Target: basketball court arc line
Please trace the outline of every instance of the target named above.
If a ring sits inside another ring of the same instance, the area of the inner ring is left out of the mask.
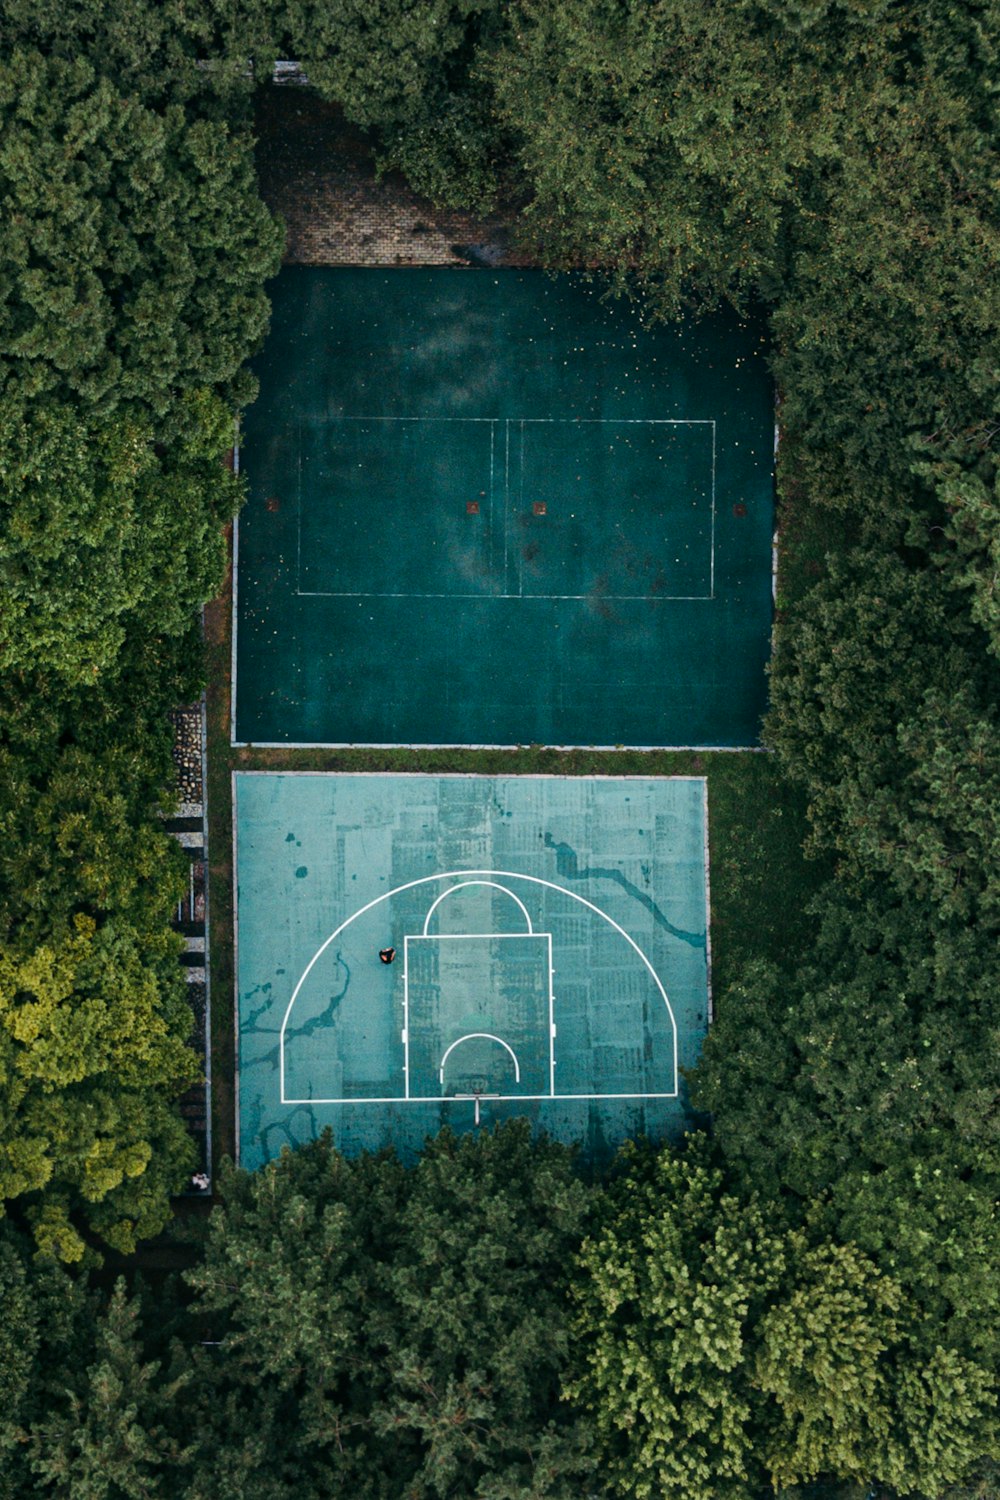
[[[523,914],[527,925],[527,935],[535,935],[530,916],[525,906],[513,892],[496,882],[488,880],[468,880],[451,887],[435,899],[425,917],[422,936],[429,936],[427,929],[432,915],[443,902],[457,891],[471,887],[484,887],[498,890],[511,897]],[[446,936],[443,934],[433,934],[437,937]],[[506,934],[505,935],[520,936],[523,934]]]
[[[310,960],[295,986],[281,1024],[279,1043],[280,1094],[282,1104],[292,1102],[285,1097],[285,1039],[288,1022],[297,997],[311,970],[328,948],[352,922],[391,897],[436,881],[457,879],[467,876],[498,876],[505,879],[522,880],[531,884],[554,890],[576,901],[599,916],[621,935],[637,955],[650,975],[664,1002],[671,1025],[673,1061],[673,1076],[676,1081],[678,1069],[678,1033],[676,1019],[663,984],[646,955],[635,941],[612,917],[584,897],[554,882],[522,873],[499,870],[461,870],[420,877],[382,894],[358,909],[327,938]]]
[[[520,1066],[516,1055],[513,1049],[503,1038],[491,1033],[476,1032],[467,1034],[453,1041],[446,1050],[439,1066],[439,1072],[442,1084],[444,1080],[444,1068],[448,1058],[454,1049],[466,1041],[477,1039],[484,1039],[496,1042],[506,1050],[514,1063],[515,1075],[515,1082],[520,1082]]]

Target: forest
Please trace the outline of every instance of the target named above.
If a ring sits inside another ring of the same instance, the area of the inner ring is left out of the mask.
[[[986,1500],[1000,1493],[1000,692],[1000,195],[999,0],[120,0],[0,0],[0,1306],[0,1497],[392,1500],[612,1496],[753,1500],[770,1494]],[[186,866],[161,824],[173,797],[168,710],[197,696],[205,674],[198,611],[219,590],[242,482],[222,462],[254,387],[247,363],[264,338],[284,234],[259,195],[254,158],[254,101],[278,58],[298,58],[315,88],[372,138],[379,162],[438,205],[505,210],[537,265],[591,270],[651,318],[691,317],[722,302],[767,312],[781,432],[777,497],[782,553],[765,746],[807,806],[806,853],[830,874],[794,922],[795,946],[748,961],[725,987],[691,1093],[708,1123],[676,1149],[631,1145],[601,1180],[518,1124],[466,1140],[442,1135],[410,1169],[389,1156],[345,1161],[323,1140],[252,1174],[225,1167],[211,1218],[185,1223],[189,1269],[175,1279],[108,1272],[166,1226],[194,1156],[175,1101],[198,1072],[171,917]]]

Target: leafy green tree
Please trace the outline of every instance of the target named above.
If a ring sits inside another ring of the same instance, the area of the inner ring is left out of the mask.
[[[733,1194],[710,1144],[696,1137],[683,1153],[631,1154],[599,1230],[583,1247],[576,1296],[574,1363],[566,1391],[591,1415],[603,1472],[620,1495],[755,1499],[769,1482],[776,1490],[826,1477],[862,1481],[878,1477],[906,1491],[937,1493],[944,1484],[960,1479],[991,1446],[996,1434],[994,1382],[991,1369],[941,1346],[924,1355],[911,1336],[918,1324],[899,1284],[856,1246],[833,1239],[817,1219],[790,1230],[759,1200]]]
[[[1000,475],[995,479],[992,490],[978,474],[954,472],[941,484],[941,499],[949,518],[946,529],[955,554],[942,560],[949,582],[967,594],[970,618],[987,634],[992,654],[1000,657]]]
[[[500,116],[516,138],[520,164],[531,195],[526,220],[548,264],[593,265],[617,273],[619,286],[638,272],[657,307],[672,314],[686,296],[742,298],[774,278],[796,173],[806,165],[812,148],[801,118],[796,76],[788,48],[768,29],[756,27],[751,5],[689,5],[677,0],[612,5],[592,0],[570,7],[557,0],[525,0],[515,8],[505,42],[491,64]]]
[[[594,1427],[604,1471],[618,1493],[638,1497],[682,1495],[689,1500],[750,1500],[763,1483],[763,1467],[754,1452],[753,1403],[747,1348],[749,1329],[760,1319],[785,1269],[784,1247],[757,1206],[744,1206],[723,1191],[723,1177],[705,1144],[696,1139],[684,1157],[665,1152],[653,1161],[634,1156],[604,1226],[583,1246],[573,1343],[576,1370],[567,1382],[567,1395],[582,1405]]]
[[[22,1500],[36,1489],[30,1473],[30,1432],[60,1402],[63,1382],[87,1355],[94,1315],[94,1299],[88,1296],[82,1283],[52,1261],[31,1258],[34,1245],[8,1223],[0,1225],[0,1374],[0,1496],[5,1500]]]
[[[772,707],[766,733],[790,774],[805,786],[817,845],[837,852],[844,876],[864,882],[872,872],[884,875],[916,898],[935,900],[942,916],[996,921],[1000,913],[995,875],[1000,849],[1000,742],[997,714],[1000,674],[943,568],[912,568],[898,556],[858,550],[830,564],[827,577],[811,590],[780,631],[772,673]]]
[[[161,1227],[169,1215],[169,1194],[178,1189],[193,1160],[193,1148],[170,1103],[195,1075],[194,1060],[186,1045],[191,1020],[177,963],[151,966],[135,935],[110,923],[97,930],[92,919],[79,914],[68,937],[25,954],[0,947],[0,1074],[4,1082],[0,1112],[0,1200],[19,1200],[42,1252],[71,1262],[85,1256],[87,1229],[125,1253]]]
[[[160,418],[159,441],[170,439],[186,419],[175,403],[182,392],[214,389],[232,405],[245,400],[253,388],[241,366],[265,332],[268,310],[262,280],[277,269],[281,233],[256,194],[249,139],[207,119],[188,121],[179,105],[156,112],[121,94],[82,58],[69,62],[18,49],[0,64],[0,320],[3,330],[0,387],[21,402],[44,395],[112,410],[124,403],[140,403]]]
[[[182,101],[201,114],[207,111],[239,117],[252,86],[268,77],[277,48],[273,35],[274,5],[268,0],[201,0],[196,4],[185,4],[180,0],[131,0],[118,5],[99,0],[0,0],[0,35],[6,51],[23,46],[69,62],[82,57],[113,81],[122,94],[151,103]]]
[[[745,1184],[776,1204],[825,1199],[830,1232],[853,1241],[898,1280],[922,1315],[922,1332],[911,1335],[928,1359],[939,1344],[993,1367],[1000,1358],[997,1265],[1000,1259],[995,1203],[1000,1187],[1000,1138],[992,1039],[1000,1022],[1000,975],[995,938],[963,924],[935,930],[935,907],[888,899],[877,884],[863,903],[834,885],[825,895],[817,949],[805,959],[793,954],[786,970],[760,965],[726,994],[692,1086],[696,1104],[713,1112],[716,1134],[729,1162]]]
[[[478,56],[486,54],[500,25],[502,9],[494,0],[345,0],[333,7],[316,0],[283,0],[280,25],[287,37],[290,53],[302,61],[311,83],[326,97],[337,101],[350,121],[376,131],[381,169],[401,168],[415,188],[439,202],[487,209],[495,198],[504,142],[490,111],[489,91],[475,69]]]
[[[173,1418],[177,1398],[189,1376],[183,1369],[172,1378],[146,1358],[138,1299],[129,1299],[123,1281],[118,1281],[96,1330],[95,1346],[86,1370],[66,1372],[64,1401],[31,1431],[32,1468],[36,1493],[76,1500],[117,1500],[121,1497],[175,1497],[192,1451],[175,1435]]]
[[[220,401],[206,392],[190,392],[177,405],[183,430],[165,455],[158,459],[150,424],[122,415],[89,423],[73,406],[45,403],[25,414],[0,405],[0,572],[5,584],[0,601],[0,670],[27,669],[42,664],[72,684],[91,683],[111,666],[136,615],[153,622],[164,633],[184,632],[196,608],[219,587],[225,564],[222,525],[235,511],[240,493],[239,480],[221,466],[221,455],[232,439],[232,419]]]

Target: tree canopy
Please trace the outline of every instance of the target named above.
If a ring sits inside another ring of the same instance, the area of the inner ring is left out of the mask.
[[[0,1185],[8,1217],[0,1227],[0,1495],[299,1495],[540,1497],[597,1493],[743,1496],[829,1477],[955,1500],[996,1488],[998,1105],[998,859],[1000,228],[995,167],[1000,14],[996,0],[576,0],[355,0],[332,7],[309,0],[0,0]],[[567,1154],[516,1128],[462,1142],[443,1136],[411,1171],[389,1157],[346,1163],[321,1142],[252,1175],[232,1172],[185,1291],[166,1292],[161,1328],[143,1290],[90,1293],[74,1265],[158,1231],[191,1157],[172,1099],[194,1071],[169,919],[181,865],[157,818],[172,798],[166,710],[199,691],[196,610],[223,576],[222,527],[239,506],[241,483],[220,464],[253,386],[246,362],[263,337],[282,235],[258,196],[248,124],[252,95],[279,54],[298,56],[316,88],[371,134],[379,163],[440,203],[510,213],[519,242],[550,268],[584,268],[658,318],[729,302],[767,311],[778,400],[781,555],[767,746],[809,811],[809,847],[835,870],[782,954],[748,963],[721,995],[692,1092],[713,1130],[681,1152],[628,1154],[607,1190],[582,1185]]]

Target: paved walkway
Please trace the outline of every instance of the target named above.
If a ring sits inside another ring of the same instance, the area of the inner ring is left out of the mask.
[[[211,1174],[210,1123],[210,1084],[208,1080],[207,860],[206,855],[207,831],[203,773],[204,707],[200,704],[175,710],[170,716],[174,729],[173,751],[179,800],[175,813],[163,824],[189,856],[189,889],[178,905],[173,925],[184,937],[185,947],[180,959],[185,970],[193,1016],[190,1042],[206,1075],[203,1081],[192,1086],[181,1099],[180,1111],[198,1148],[197,1174]],[[192,1181],[191,1191],[208,1191]]]
[[[322,101],[309,89],[290,84],[262,90],[255,123],[259,142],[257,155],[262,197],[287,225],[285,263],[328,266],[527,265],[510,250],[506,228],[501,218],[482,219],[467,213],[438,209],[414,193],[397,173],[376,181],[372,148],[364,133],[347,125],[337,108]]]

